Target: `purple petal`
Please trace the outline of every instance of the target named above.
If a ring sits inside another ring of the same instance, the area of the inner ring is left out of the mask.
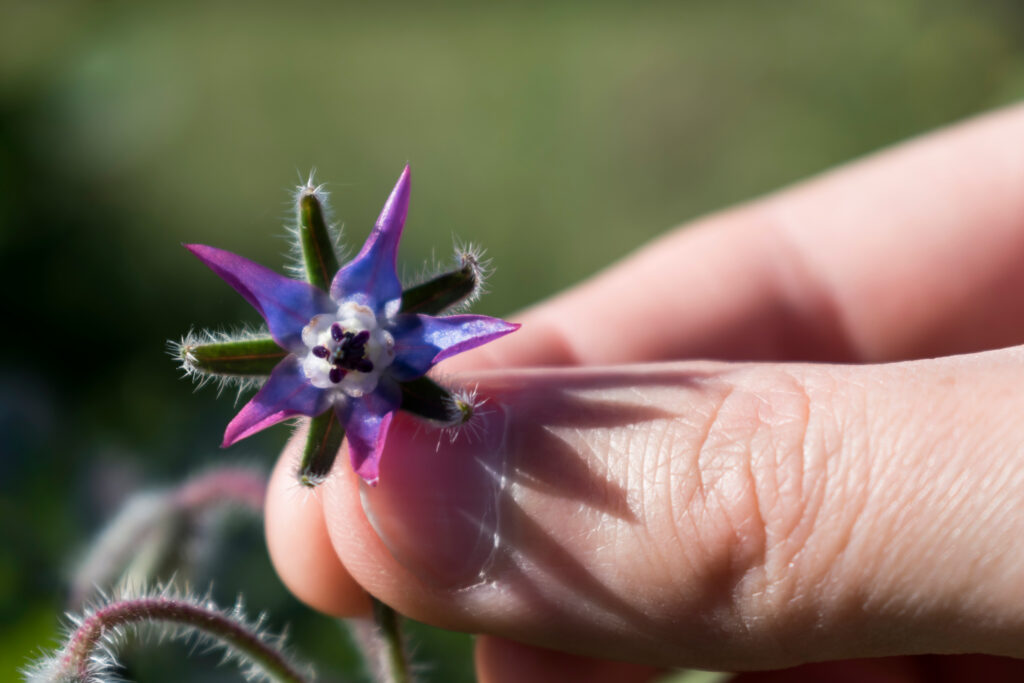
[[[492,341],[518,329],[520,325],[492,317],[479,315],[459,315],[435,317],[420,314],[413,316],[404,316],[394,333],[396,357],[390,373],[399,381],[407,381],[422,376],[434,365],[449,357]]]
[[[328,393],[309,384],[295,356],[289,355],[277,365],[264,386],[242,409],[228,425],[225,432],[222,447],[227,447],[263,429],[296,415],[317,416],[329,407]]]
[[[336,408],[337,417],[345,426],[351,465],[356,473],[371,485],[376,485],[379,475],[379,463],[393,415],[400,403],[400,395],[395,387],[378,386],[378,390],[363,397],[350,399],[344,404],[339,404]],[[382,383],[388,381],[382,377]]]
[[[301,340],[301,330],[316,315],[333,309],[334,305],[324,292],[305,282],[290,279],[254,262],[230,252],[203,245],[187,244],[183,245],[236,290],[257,310],[267,323],[271,335],[278,344],[289,350],[297,350],[304,347]]]
[[[385,303],[400,298],[403,289],[396,273],[397,251],[408,209],[410,168],[406,166],[384,207],[371,233],[358,255],[338,272],[332,283],[330,293],[335,300],[362,296],[361,302],[374,308],[379,312]]]

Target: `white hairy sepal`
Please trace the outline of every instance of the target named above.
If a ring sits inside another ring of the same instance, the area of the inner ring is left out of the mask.
[[[453,255],[449,262],[443,263],[434,255],[422,268],[418,274],[410,278],[403,277],[403,289],[410,289],[426,283],[442,275],[467,268],[473,273],[474,283],[473,290],[456,304],[445,309],[443,314],[448,315],[466,312],[482,296],[487,293],[487,282],[494,271],[493,260],[486,257],[486,250],[476,243],[465,242],[453,236]]]
[[[301,216],[300,200],[305,196],[312,195],[319,202],[329,234],[332,248],[339,263],[346,263],[349,259],[349,250],[343,242],[343,225],[336,220],[333,209],[329,201],[330,194],[323,183],[317,184],[315,180],[317,168],[313,167],[304,183],[301,180],[291,193],[288,208],[291,214],[285,225],[286,237],[289,247],[284,269],[295,280],[306,281],[306,269],[300,234]]]
[[[195,385],[196,392],[213,382],[217,385],[218,398],[226,388],[237,389],[236,401],[238,402],[243,394],[251,390],[259,388],[268,378],[264,375],[230,375],[211,372],[200,367],[196,363],[192,351],[195,347],[204,345],[257,340],[269,337],[269,331],[264,328],[245,326],[232,330],[200,330],[190,329],[179,341],[167,340],[167,353],[176,360],[183,377],[191,380]]]
[[[493,260],[486,257],[486,251],[481,245],[471,242],[464,242],[458,238],[454,238],[454,262],[459,268],[468,267],[472,270],[477,284],[474,292],[462,305],[468,305],[474,302],[481,296],[487,292],[487,282],[494,271]]]
[[[470,387],[462,386],[452,388],[443,379],[431,378],[448,391],[450,395],[445,400],[453,419],[446,422],[441,422],[434,420],[420,419],[439,429],[438,449],[443,441],[454,443],[461,438],[466,439],[471,442],[476,441],[483,436],[483,426],[482,419],[489,412],[488,399],[480,396],[476,385]]]

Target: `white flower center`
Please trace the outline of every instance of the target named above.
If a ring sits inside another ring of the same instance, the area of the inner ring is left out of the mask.
[[[302,330],[302,339],[308,350],[301,360],[302,369],[312,385],[322,389],[334,389],[352,397],[358,397],[373,391],[377,386],[381,372],[393,362],[395,356],[393,336],[381,326],[371,308],[352,302],[340,304],[337,313],[316,315]]]

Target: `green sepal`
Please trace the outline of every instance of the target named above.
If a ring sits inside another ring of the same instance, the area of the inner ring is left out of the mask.
[[[401,383],[402,401],[400,409],[422,418],[445,424],[456,424],[464,421],[464,414],[450,392],[446,389],[425,376],[412,381]]]
[[[201,373],[225,376],[265,376],[270,374],[274,368],[288,354],[272,338],[262,338],[184,345],[179,349],[183,360],[191,369]]]
[[[331,282],[339,269],[338,261],[332,237],[325,218],[323,207],[314,192],[306,191],[300,196],[298,204],[299,218],[299,235],[303,261],[308,283],[324,291],[328,290]]]
[[[309,487],[314,487],[320,484],[329,473],[343,441],[345,431],[332,409],[311,419],[302,457],[297,474],[300,484]]]
[[[479,286],[479,271],[473,262],[467,261],[460,269],[439,275],[428,281],[411,287],[403,291],[400,312],[405,313],[414,313],[436,315],[460,303],[473,295]]]

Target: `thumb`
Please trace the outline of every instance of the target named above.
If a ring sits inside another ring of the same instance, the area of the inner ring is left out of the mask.
[[[333,548],[356,581],[403,613],[448,628],[490,634],[592,656],[727,670],[781,667],[811,660],[920,653],[977,652],[1022,656],[1024,620],[1024,430],[1020,425],[1024,352],[1015,350],[882,366],[772,365],[681,363],[605,368],[506,371],[473,376],[486,403],[476,432],[448,439],[396,418],[383,459],[379,487],[367,488],[347,470],[324,484],[324,513]]]

